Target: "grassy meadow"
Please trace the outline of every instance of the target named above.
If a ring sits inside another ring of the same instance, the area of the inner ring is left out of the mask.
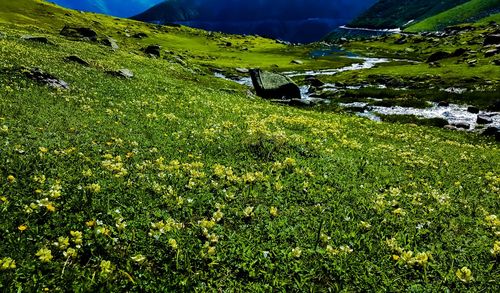
[[[290,70],[340,67],[352,61],[340,58],[315,60],[308,58],[309,47],[290,47],[256,36],[242,37],[175,27],[160,27],[103,16],[66,10],[38,0],[0,1],[0,292],[118,292],[318,291],[343,292],[383,291],[396,292],[500,292],[500,147],[493,139],[474,134],[422,126],[381,123],[347,114],[326,113],[276,105],[248,94],[245,87],[214,77],[209,68],[257,67]],[[120,47],[117,51],[97,43],[69,40],[58,35],[64,24],[92,27],[102,36],[113,36]],[[37,67],[67,82],[70,89],[54,89],[26,78],[24,70]],[[150,44],[161,44],[163,58],[150,58],[139,49]],[[134,72],[134,78],[124,79],[105,72],[125,68]],[[53,44],[43,44],[20,39],[25,35],[46,36]],[[63,60],[73,54],[89,62],[89,67]],[[127,29],[130,34],[144,32],[149,36],[141,40],[125,36]],[[303,64],[290,64],[293,59],[304,60]]]

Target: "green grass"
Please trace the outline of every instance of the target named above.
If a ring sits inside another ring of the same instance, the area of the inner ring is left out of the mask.
[[[7,36],[0,38],[0,217],[0,291],[114,291],[380,291],[498,291],[500,271],[494,249],[500,229],[499,214],[500,150],[496,142],[478,135],[417,126],[380,123],[349,115],[316,112],[274,105],[264,100],[247,98],[245,88],[204,73],[203,65],[233,68],[257,63],[264,67],[284,63],[291,57],[268,39],[240,38],[256,44],[253,53],[268,57],[245,56],[213,45],[226,35],[214,39],[197,30],[166,28],[165,40],[148,25],[132,22],[134,30],[148,32],[168,50],[191,56],[187,67],[161,59],[148,58],[138,50],[149,41],[131,40],[115,32],[124,30],[128,21],[74,12],[71,21],[88,24],[99,18],[100,30],[117,38],[121,49],[115,52],[98,44],[66,40],[58,35],[62,9],[28,0],[3,2],[0,29]],[[38,67],[70,83],[70,90],[55,90],[26,79],[19,67]],[[19,40],[25,34],[47,35],[55,45],[38,44]],[[132,80],[119,79],[104,72],[127,67],[136,74]],[[92,63],[89,68],[63,61],[63,57],[76,54]],[[53,22],[40,22],[35,29],[35,15],[47,15],[56,14]],[[457,271],[465,266],[472,271],[473,280]],[[222,57],[208,62],[198,60],[200,55]],[[184,48],[172,39],[194,46]]]
[[[490,14],[500,12],[500,0],[472,0],[446,11],[430,17],[406,28],[405,31],[411,32],[434,31],[441,30],[448,26],[454,25],[467,22],[474,22],[481,18],[486,17]]]

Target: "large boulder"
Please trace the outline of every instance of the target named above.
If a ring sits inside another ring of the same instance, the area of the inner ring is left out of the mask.
[[[250,72],[252,82],[258,96],[267,99],[301,99],[301,95],[300,88],[289,78],[283,75],[260,70],[261,69],[251,69]]]
[[[60,35],[76,40],[95,41],[97,41],[97,33],[93,30],[89,28],[65,26],[62,30],[61,29]]]
[[[483,44],[485,45],[483,46],[494,45],[500,44],[500,34],[493,34],[486,36],[486,37]]]

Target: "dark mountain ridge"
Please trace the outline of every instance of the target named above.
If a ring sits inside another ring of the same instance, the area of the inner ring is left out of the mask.
[[[176,22],[204,29],[243,34],[257,34],[299,42],[309,42],[318,40],[333,29],[350,21],[373,4],[376,0],[322,0],[312,1],[296,0],[254,1],[232,0],[173,0],[163,2],[132,18],[137,20],[162,24],[170,22]]]

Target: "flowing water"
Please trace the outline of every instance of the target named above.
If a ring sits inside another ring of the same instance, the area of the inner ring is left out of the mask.
[[[339,105],[346,108],[356,107],[365,109],[364,112],[358,113],[358,115],[377,121],[381,120],[379,115],[414,115],[421,118],[439,118],[446,119],[451,125],[459,125],[466,127],[470,130],[474,130],[480,126],[477,122],[478,115],[491,119],[493,123],[486,125],[500,128],[500,112],[489,112],[483,111],[478,114],[469,113],[467,106],[463,105],[451,104],[448,106],[440,106],[436,103],[432,103],[432,107],[422,109],[418,108],[394,106],[393,107],[371,106],[366,103],[354,102],[352,103],[340,103]],[[347,57],[361,61],[345,67],[333,69],[319,70],[314,70],[302,72],[295,72],[293,71],[281,73],[289,77],[311,76],[334,75],[341,72],[359,70],[372,68],[379,64],[394,61],[386,58],[372,58],[352,56]],[[244,77],[237,79],[230,79],[220,73],[215,73],[215,76],[221,78],[235,82],[249,87],[253,87],[252,82],[250,77]],[[303,101],[319,99],[312,97],[308,86],[300,86]],[[341,90],[333,84],[327,84],[321,87],[333,91]],[[448,88],[442,90],[450,92],[460,93],[463,89]],[[352,86],[348,89],[358,89],[361,87]],[[386,85],[378,85],[379,88],[386,88]],[[329,100],[325,99],[324,102],[329,103]]]

